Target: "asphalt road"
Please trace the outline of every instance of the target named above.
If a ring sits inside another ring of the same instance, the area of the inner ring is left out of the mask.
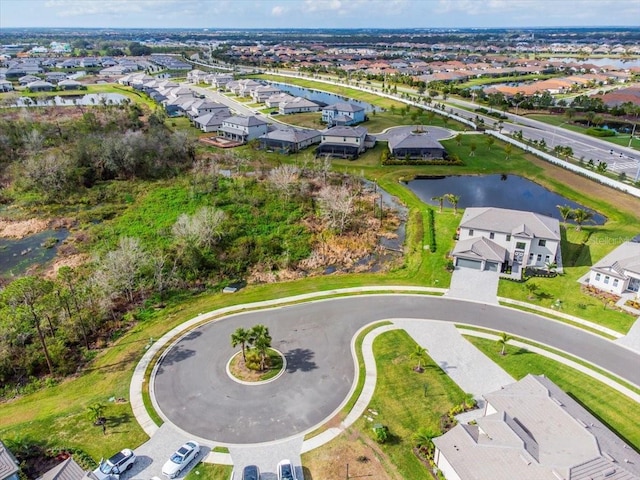
[[[402,295],[362,296],[327,300],[236,315],[197,328],[177,343],[164,359],[154,380],[156,398],[162,413],[183,430],[213,441],[236,444],[264,442],[287,437],[300,433],[326,420],[339,406],[348,394],[354,378],[354,367],[350,347],[351,338],[359,328],[374,321],[392,318],[420,318],[466,323],[507,332],[546,344],[599,365],[636,385],[640,385],[640,355],[593,334],[527,313],[494,306],[437,297]],[[230,335],[238,327],[250,327],[258,323],[267,324],[274,340],[272,345],[285,354],[288,364],[286,373],[274,382],[262,385],[245,386],[232,381],[226,374],[226,363],[237,350],[230,347]]]
[[[510,134],[522,130],[525,139],[538,140],[544,139],[547,146],[552,149],[556,146],[570,146],[573,150],[575,159],[584,157],[585,162],[592,158],[596,164],[600,161],[608,164],[608,170],[619,173],[623,172],[634,179],[640,170],[640,153],[636,150],[616,145],[610,142],[565,129],[561,125],[556,127],[524,116],[520,116],[509,113],[500,112],[509,118],[503,122],[502,133]],[[475,119],[476,113],[451,105],[455,103],[470,108],[478,109],[479,105],[456,99],[448,99],[446,110],[450,110],[457,115],[470,120]],[[486,125],[495,126],[497,122],[493,117],[478,115],[484,119]]]

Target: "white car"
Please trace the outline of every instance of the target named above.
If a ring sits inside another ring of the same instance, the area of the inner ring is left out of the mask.
[[[136,459],[136,456],[132,450],[128,449],[124,449],[108,459],[107,460],[101,459],[99,466],[91,473],[99,480],[107,480],[113,478],[119,478],[119,475],[125,471],[129,470],[133,465]]]
[[[290,460],[284,459],[279,462],[277,466],[277,474],[278,480],[297,480],[295,473],[295,469],[292,465]]]
[[[162,474],[171,479],[177,476],[189,465],[191,461],[197,457],[200,451],[200,447],[198,443],[194,441],[188,441],[178,449],[162,467]]]

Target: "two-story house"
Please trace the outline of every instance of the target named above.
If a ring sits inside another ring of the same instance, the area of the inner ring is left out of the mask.
[[[233,116],[223,120],[218,132],[219,136],[227,139],[244,143],[257,138],[267,133],[268,129],[268,123],[265,121],[255,116],[244,117],[240,116]]]
[[[354,125],[365,121],[365,109],[362,107],[351,103],[343,102],[338,102],[338,103],[324,107],[322,110],[322,121],[330,126],[345,126]]]
[[[510,266],[513,274],[519,274],[522,268],[529,266],[541,268],[550,263],[560,264],[560,227],[558,219],[531,212],[489,207],[466,208],[458,230],[458,241],[452,253],[456,266],[485,270],[503,272]]]
[[[321,142],[316,152],[316,156],[327,155],[343,158],[356,158],[367,149],[375,146],[375,137],[368,135],[366,127],[334,126],[322,132]]]
[[[588,284],[592,285],[598,289],[621,295],[626,292],[630,292],[635,294],[636,298],[640,298],[640,243],[634,242],[624,242],[618,247],[591,267],[588,277]]]
[[[256,87],[251,90],[251,96],[254,101],[258,103],[263,103],[270,97],[281,92],[281,90],[277,88],[270,85],[263,85]]]

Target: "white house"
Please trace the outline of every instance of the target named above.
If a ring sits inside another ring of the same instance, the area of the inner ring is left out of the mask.
[[[265,102],[265,100],[272,96],[281,92],[281,90],[275,87],[268,85],[262,85],[257,87],[256,87],[251,90],[251,96],[254,102],[261,103]]]
[[[635,293],[636,298],[640,298],[640,243],[634,242],[625,242],[591,267],[588,277],[588,283],[596,288],[616,294],[621,295],[626,292],[630,292]]]
[[[596,480],[640,480],[640,455],[601,422],[546,377],[528,375],[520,381],[504,386],[501,390],[485,395],[486,402],[484,415],[473,424],[460,423],[443,435],[432,440],[435,446],[434,461],[447,480]]]
[[[233,116],[223,120],[222,124],[218,131],[219,136],[232,140],[242,142],[246,142],[259,137],[267,133],[268,129],[268,123],[265,121],[255,116],[244,117],[238,116]]]
[[[289,114],[307,112],[316,112],[320,110],[320,106],[317,104],[305,98],[301,97],[296,97],[290,100],[279,103],[279,114]]]
[[[560,263],[560,227],[558,219],[531,212],[489,207],[466,208],[458,230],[458,241],[452,253],[456,266],[493,271],[505,271],[508,267],[512,267],[512,274],[517,274],[526,266],[542,268],[548,263]]]
[[[0,440],[0,480],[19,480],[19,463],[13,455],[4,445]]]
[[[362,107],[351,103],[343,102],[338,102],[338,103],[327,106],[322,109],[322,121],[326,123],[330,126],[337,125],[342,125],[346,126],[356,124],[365,121],[365,109]]]
[[[287,93],[281,92],[282,93],[275,94],[271,96],[265,100],[265,105],[270,108],[276,108],[280,106],[280,104],[286,101],[289,101],[295,98]]]

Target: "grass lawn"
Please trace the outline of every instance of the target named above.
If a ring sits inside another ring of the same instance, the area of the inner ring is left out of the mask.
[[[321,112],[304,112],[302,113],[298,113],[283,115],[278,115],[275,119],[286,124],[319,130],[326,128],[326,124],[321,121]]]
[[[637,449],[640,449],[640,410],[637,403],[612,388],[601,383],[582,373],[548,358],[511,345],[507,345],[505,356],[500,355],[501,346],[494,341],[473,337],[466,338],[518,381],[529,373],[539,375],[543,374],[580,403]]]
[[[231,474],[233,470],[232,466],[212,464],[203,463],[201,462],[196,465],[188,474],[185,478],[185,480],[228,480],[231,478]]]
[[[372,475],[376,478],[391,479],[428,478],[426,468],[413,453],[415,431],[423,427],[439,430],[440,417],[453,406],[461,403],[464,399],[464,392],[430,359],[424,364],[425,370],[422,374],[414,372],[415,361],[409,358],[417,344],[402,329],[381,334],[375,339],[373,347],[377,371],[377,380],[374,395],[368,407],[377,412],[374,422],[384,424],[389,430],[390,438],[385,444],[379,445],[374,442],[372,432],[372,422],[362,418],[340,436],[328,444],[303,455],[302,459],[305,466],[305,477],[315,480],[332,479],[344,475],[345,463],[349,463],[352,474]],[[363,455],[370,460],[366,463],[359,463],[356,458]]]
[[[417,345],[406,332],[398,330],[382,334],[374,342],[374,352],[378,374],[374,395],[369,407],[378,413],[374,421],[388,427],[391,439],[379,447],[395,466],[403,478],[423,478],[426,474],[424,466],[411,451],[414,445],[413,435],[423,426],[438,431],[440,419],[450,408],[463,402],[465,394],[438,365],[430,359],[424,364],[425,370],[421,375],[413,371],[416,361],[409,358]],[[363,433],[371,432],[372,423],[363,418],[356,423]]]

